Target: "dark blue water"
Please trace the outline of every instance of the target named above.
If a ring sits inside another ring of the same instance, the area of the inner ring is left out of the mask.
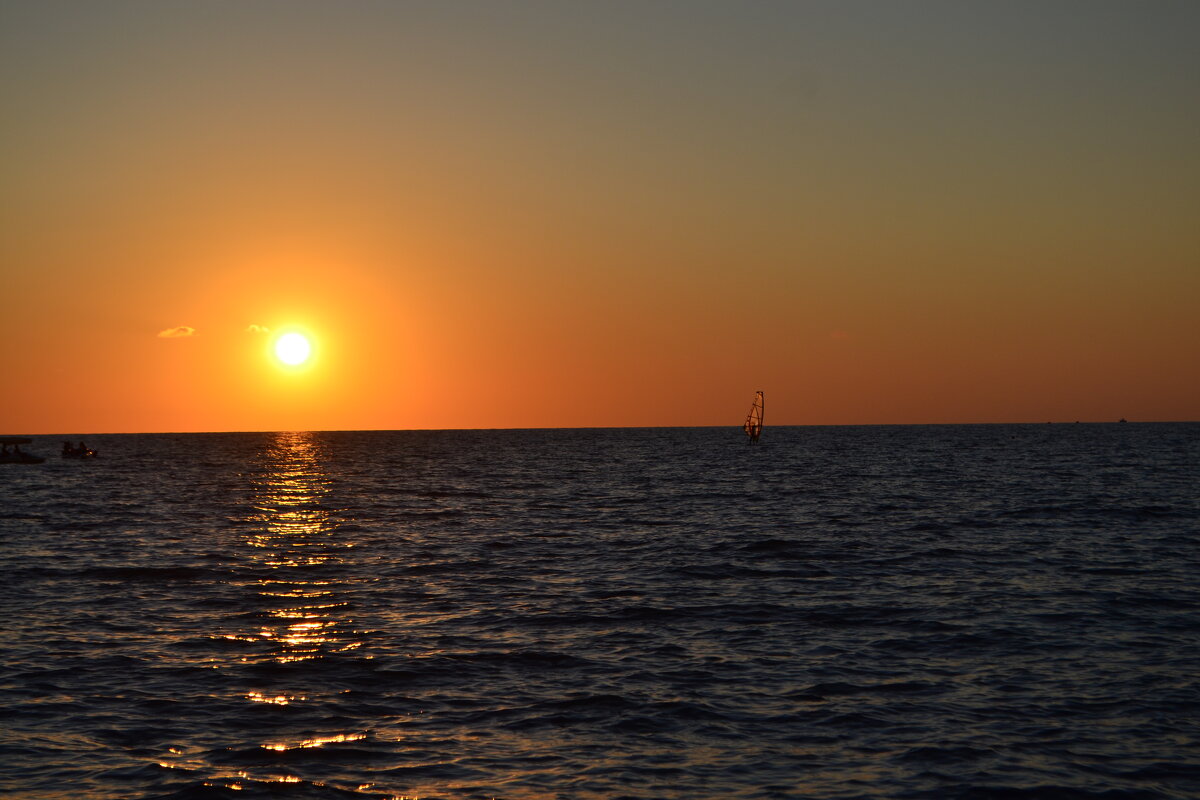
[[[732,429],[136,435],[90,437],[102,457],[92,462],[59,460],[57,437],[43,437],[25,449],[55,456],[39,466],[0,465],[0,651],[0,795],[9,798],[1171,798],[1200,796],[1200,424],[768,428],[757,447]]]

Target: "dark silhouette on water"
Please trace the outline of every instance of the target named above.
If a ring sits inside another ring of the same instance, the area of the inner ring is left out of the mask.
[[[20,445],[31,443],[31,439],[24,437],[8,437],[0,439],[0,463],[40,464],[46,459],[22,451]]]
[[[749,438],[751,443],[757,443],[761,434],[763,425],[764,405],[764,394],[761,390],[756,392],[752,406],[743,425],[743,429]]]
[[[65,459],[68,458],[77,459],[94,458],[98,456],[98,452],[87,447],[83,441],[79,441],[78,446],[72,446],[69,441],[64,441],[61,453],[61,457]]]

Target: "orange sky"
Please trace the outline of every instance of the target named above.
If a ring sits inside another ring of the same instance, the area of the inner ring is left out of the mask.
[[[664,4],[263,3],[0,3],[0,277],[0,369],[9,388],[0,396],[0,433],[600,426],[739,425],[755,389],[767,392],[767,424],[802,424],[1200,419],[1200,156],[1200,6],[1190,3],[998,4],[920,3]],[[308,330],[318,351],[306,370],[282,370],[255,326]],[[194,336],[158,337],[182,325]]]

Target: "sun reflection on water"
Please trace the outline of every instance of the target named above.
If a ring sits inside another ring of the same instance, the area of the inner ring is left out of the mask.
[[[266,744],[262,745],[263,749],[278,751],[284,751],[296,749],[304,749],[322,747],[329,744],[362,740],[366,738],[366,733],[353,733],[351,734],[340,734],[322,737],[315,737],[294,742]]]
[[[287,784],[304,784],[309,791],[321,791],[326,787],[351,794],[372,789],[371,797],[385,797],[378,783],[339,782],[328,772],[339,756],[360,747],[372,751],[380,747],[373,732],[346,726],[338,705],[350,690],[333,678],[351,659],[371,659],[370,655],[344,655],[363,647],[365,632],[355,626],[351,559],[356,544],[345,529],[346,511],[338,502],[320,434],[282,433],[272,435],[248,473],[249,497],[240,516],[245,532],[229,586],[240,595],[233,622],[226,621],[210,638],[226,642],[219,652],[234,654],[212,659],[214,669],[224,670],[234,684],[215,699],[239,706],[238,725],[253,725],[254,754],[239,740],[225,747],[169,747],[156,763],[160,768],[203,777],[203,785],[232,792],[273,795],[298,788]]]
[[[317,577],[318,571],[335,571],[354,544],[338,539],[330,495],[331,479],[323,468],[321,446],[316,434],[308,432],[277,433],[264,452],[260,471],[253,476],[252,513],[253,530],[246,540],[261,573],[254,586],[264,622],[254,636],[275,646],[267,657],[280,664],[321,658],[324,654],[357,646],[346,613],[350,604],[338,598],[338,583],[325,577]]]
[[[224,632],[218,637],[245,645],[230,667],[270,667],[287,664],[288,670],[257,672],[236,696],[259,709],[255,716],[275,723],[262,731],[259,748],[272,753],[327,747],[361,740],[368,735],[360,731],[295,730],[287,721],[288,708],[324,703],[340,690],[326,686],[320,672],[303,667],[360,647],[363,643],[352,616],[346,583],[339,579],[354,545],[338,532],[340,509],[332,495],[332,481],[323,464],[322,442],[316,433],[275,433],[262,452],[256,469],[250,472],[250,501],[246,507],[246,571],[240,584],[251,612],[241,617],[250,621],[242,628]],[[256,785],[301,782],[300,776],[274,774],[266,763],[260,770],[232,770],[211,764],[206,771],[226,789],[240,790],[253,781]],[[175,765],[186,763],[188,757],[175,753]]]
[[[275,705],[288,705],[296,701],[303,701],[309,699],[303,695],[292,695],[280,694],[269,696],[257,691],[252,691],[245,695],[246,699],[252,702],[259,703],[265,703]]]

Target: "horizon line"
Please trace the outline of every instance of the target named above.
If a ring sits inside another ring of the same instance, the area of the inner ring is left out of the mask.
[[[722,428],[741,429],[742,425],[729,423],[717,425],[616,425],[537,427],[514,426],[510,427],[416,428],[360,428],[298,429],[283,428],[271,430],[261,429],[219,430],[107,431],[78,431],[47,433],[18,433],[0,434],[0,438],[17,437],[33,437],[135,435],[211,435],[234,434],[315,433],[442,432],[521,431],[642,430],[718,429]],[[952,422],[884,422],[862,423],[805,423],[768,425],[763,429],[776,428],[891,427],[912,427],[1064,425],[1085,424],[1093,425],[1124,424],[1196,424],[1199,420],[1075,420]]]

